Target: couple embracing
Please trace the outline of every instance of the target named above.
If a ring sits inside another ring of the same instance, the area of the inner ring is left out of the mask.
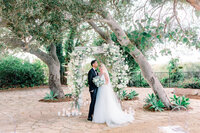
[[[112,87],[107,69],[104,64],[101,64],[99,68],[100,72],[100,73],[97,72],[98,64],[99,63],[95,60],[94,59],[91,63],[92,68],[90,70],[88,73],[88,78],[89,90],[91,98],[91,101],[89,109],[88,120],[97,123],[105,123],[109,126],[111,127],[120,126],[128,123],[133,121],[134,119],[133,115],[125,113],[122,109],[119,101]],[[99,87],[98,88],[94,81],[94,80],[98,75],[103,82],[104,80],[104,83]]]

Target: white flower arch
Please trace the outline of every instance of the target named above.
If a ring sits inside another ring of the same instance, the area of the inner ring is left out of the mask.
[[[110,71],[110,76],[114,91],[117,92],[118,96],[121,96],[121,93],[123,89],[127,87],[127,84],[129,80],[128,78],[128,74],[127,74],[129,70],[128,66],[124,59],[122,55],[122,52],[118,46],[114,45],[103,44],[102,46],[98,47],[76,47],[74,51],[71,54],[71,58],[70,62],[68,66],[68,71],[67,82],[70,89],[73,89],[73,94],[72,92],[73,97],[75,100],[75,107],[79,108],[82,102],[82,97],[81,93],[84,87],[85,87],[85,82],[83,81],[87,80],[87,74],[85,74],[82,70],[82,66],[80,65],[83,61],[86,57],[87,58],[92,55],[98,54],[102,54],[106,57],[104,62],[106,66],[110,68],[109,73]]]

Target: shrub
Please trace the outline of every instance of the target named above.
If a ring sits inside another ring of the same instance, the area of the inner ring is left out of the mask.
[[[134,87],[132,86],[139,87],[149,87],[149,85],[142,75],[141,72],[132,72],[130,75],[130,77],[128,85],[130,87]]]
[[[146,107],[151,110],[158,111],[163,111],[164,109],[163,108],[165,107],[161,100],[158,98],[158,96],[152,93],[153,94],[148,94],[148,96],[145,100],[145,103],[147,103],[143,106]]]
[[[170,81],[173,83],[177,83],[175,82],[182,81],[184,78],[184,76],[182,72],[182,66],[179,66],[179,59],[177,58],[172,58],[169,63],[168,68],[168,69],[170,73]]]
[[[44,98],[46,100],[57,100],[57,98],[55,98],[59,95],[55,93],[54,95],[53,91],[50,91],[49,95],[47,92],[46,95]]]
[[[127,97],[129,100],[133,99],[140,94],[136,93],[136,91],[132,90],[131,91],[127,96]]]
[[[184,85],[183,88],[187,88],[200,89],[200,82],[195,82],[197,83],[189,83]]]
[[[168,87],[169,83],[169,78],[167,77],[165,77],[160,80],[161,84],[165,87]]]
[[[174,96],[170,98],[172,103],[176,106],[174,107],[178,106],[182,106],[186,108],[188,108],[189,103],[190,105],[189,98],[184,97],[186,96],[179,97],[181,96],[177,97],[175,94]]]
[[[187,88],[200,89],[200,82],[199,78],[193,78],[191,82],[188,82],[184,83],[183,88]]]
[[[133,90],[132,89],[130,93],[127,93],[126,89],[125,91],[124,89],[121,95],[122,98],[120,99],[125,100],[131,100],[135,98],[135,97],[139,95],[136,91]]]
[[[65,96],[71,98],[72,96],[72,94],[71,93],[67,93],[66,95],[65,93]]]
[[[122,94],[121,95],[122,98],[120,98],[124,100],[127,96],[128,95],[126,90],[123,90]]]
[[[0,88],[10,87],[14,87],[18,86],[25,87],[25,86],[29,87],[29,86],[31,87],[44,84],[45,80],[45,75],[42,64],[38,61],[34,63],[31,63],[27,61],[24,61],[18,58],[11,56],[9,56],[0,60]]]

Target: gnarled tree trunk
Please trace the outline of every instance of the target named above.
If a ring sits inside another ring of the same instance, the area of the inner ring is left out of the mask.
[[[168,109],[171,109],[171,104],[164,90],[162,85],[158,79],[155,75],[150,65],[144,56],[140,51],[129,39],[118,23],[112,17],[108,11],[102,10],[102,11],[98,13],[103,17],[105,22],[107,23],[110,28],[115,34],[116,35],[119,42],[121,46],[126,46],[129,48],[130,52],[129,52],[130,54],[135,60],[139,65],[143,75],[146,80],[152,89],[153,89],[154,93],[158,95],[158,96],[164,104]],[[108,35],[107,35],[97,27],[94,23],[90,21],[89,23],[95,30],[97,32],[101,35],[101,37],[107,41],[107,43],[114,43]]]
[[[61,87],[60,72],[60,65],[59,61],[58,63],[51,62],[53,63],[51,63],[48,65],[49,71],[49,85],[50,91],[51,89],[54,93],[58,94],[59,99],[60,98],[63,98],[64,97],[64,93]]]
[[[48,66],[49,70],[49,87],[53,92],[58,94],[57,98],[64,98],[64,93],[61,87],[60,72],[60,63],[57,56],[56,52],[56,48],[55,45],[51,44],[50,53],[48,54],[42,51],[38,48],[32,48],[28,47],[28,43],[29,45],[34,39],[31,40],[27,43],[26,43],[20,38],[14,37],[10,37],[10,36],[8,37],[0,38],[0,42],[4,42],[6,44],[10,47],[15,48],[17,47],[22,48],[23,51],[28,52],[35,55],[36,56],[44,62]],[[6,21],[0,17],[0,28],[3,27],[7,27],[7,21]]]
[[[55,45],[52,44],[50,49],[50,53],[48,54],[44,52],[39,49],[31,49],[27,51],[30,52],[30,53],[35,55],[39,58],[44,62],[46,63],[49,69],[49,86],[50,90],[54,92],[54,95],[56,92],[58,98],[64,98],[64,96],[65,96],[63,91],[61,87],[60,72],[60,63],[56,54],[56,49]]]

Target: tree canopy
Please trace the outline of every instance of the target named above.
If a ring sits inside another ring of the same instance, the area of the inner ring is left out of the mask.
[[[166,41],[170,42],[172,41],[182,45],[184,43],[190,46],[200,47],[198,32],[198,27],[188,25],[184,25],[180,22],[185,20],[177,13],[182,12],[178,9],[182,9],[189,4],[185,1],[169,0],[134,1],[128,0],[58,0],[60,1],[50,0],[0,0],[0,27],[1,31],[0,36],[1,47],[19,47],[28,52],[34,54],[49,65],[50,73],[50,86],[54,86],[52,90],[55,88],[61,88],[59,79],[56,78],[61,76],[54,72],[60,70],[58,57],[56,54],[56,49],[55,44],[62,42],[65,34],[72,30],[70,28],[76,27],[76,30],[80,32],[78,37],[83,43],[91,40],[93,36],[87,38],[87,36],[94,32],[87,34],[83,34],[92,29],[108,44],[113,44],[118,43],[125,52],[129,53],[132,58],[138,63],[144,77],[154,91],[168,108],[170,107],[170,103],[164,91],[162,86],[153,71],[145,56],[145,50],[153,47],[157,43],[162,43]],[[41,50],[42,46],[50,46],[50,50],[49,52]],[[192,0],[187,1],[197,9],[198,3],[191,2]],[[115,42],[111,39],[115,36]],[[66,45],[71,45],[71,43],[66,43]],[[79,30],[85,30],[84,32]]]

